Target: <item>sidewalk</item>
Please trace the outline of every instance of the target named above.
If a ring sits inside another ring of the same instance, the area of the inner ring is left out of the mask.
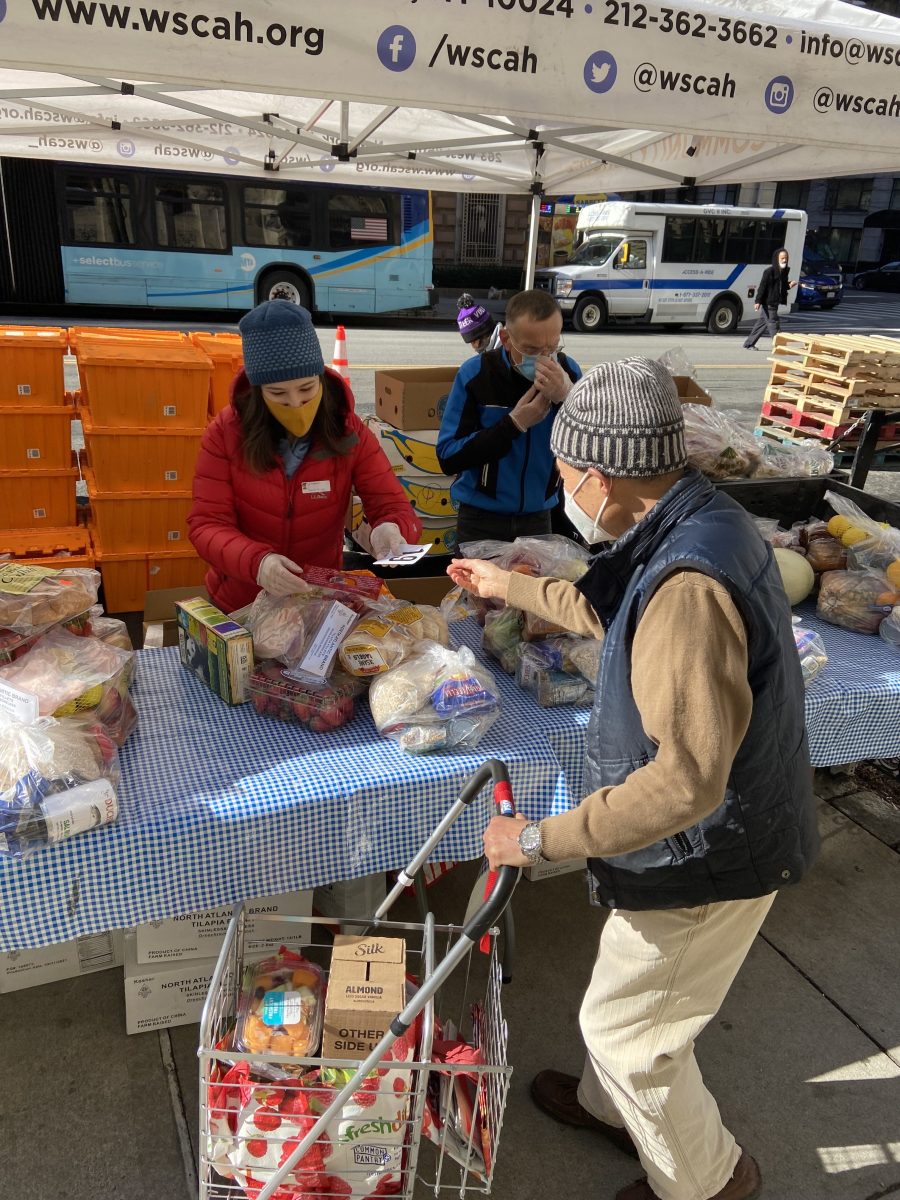
[[[861,787],[857,778],[817,774],[823,844],[821,860],[805,883],[780,894],[720,1014],[699,1040],[697,1057],[728,1124],[762,1164],[765,1200],[875,1200],[900,1194],[900,993],[896,926],[900,903],[900,809]],[[5,1075],[0,1110],[0,1142],[4,1150],[0,1196],[43,1200],[186,1200],[195,1194],[198,1092],[195,1026],[129,1037],[124,1032],[121,972],[111,971],[0,997],[0,1055]],[[503,1200],[608,1200],[637,1174],[635,1163],[590,1134],[560,1126],[534,1108],[527,1093],[530,1077],[544,1065],[578,1073],[581,1061],[577,1014],[603,915],[589,908],[580,874],[520,885],[514,899],[518,941],[515,976],[503,997],[514,1069],[493,1194]],[[439,922],[462,919],[476,866],[468,863],[430,889]],[[415,909],[404,901],[394,915],[417,921]]]

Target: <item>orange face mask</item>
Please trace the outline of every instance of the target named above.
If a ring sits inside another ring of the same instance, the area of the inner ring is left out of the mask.
[[[297,407],[274,402],[263,397],[268,410],[288,433],[295,437],[303,437],[307,435],[316,417],[322,398],[322,388],[321,383],[317,393],[312,399]]]

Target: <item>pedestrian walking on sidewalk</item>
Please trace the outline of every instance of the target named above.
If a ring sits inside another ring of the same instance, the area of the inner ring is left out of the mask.
[[[765,269],[757,290],[754,307],[758,315],[754,324],[743,345],[745,349],[754,350],[760,337],[767,333],[773,339],[780,330],[780,323],[778,313],[779,305],[787,304],[790,290],[797,286],[796,281],[789,280],[789,256],[786,248],[780,248],[773,256],[772,265]]]
[[[686,464],[683,417],[674,384],[662,366],[644,357],[597,366],[575,385],[556,417],[551,435],[571,520],[597,551],[579,583],[526,577],[482,560],[457,560],[447,572],[472,592],[553,620],[576,633],[603,639],[595,702],[586,737],[583,801],[576,809],[535,822],[494,818],[484,834],[485,853],[492,867],[590,857],[593,903],[609,908],[595,965],[579,1014],[587,1054],[581,1079],[553,1070],[540,1071],[531,1084],[536,1105],[558,1121],[595,1131],[640,1160],[647,1176],[618,1192],[615,1200],[752,1200],[762,1187],[759,1167],[724,1126],[716,1102],[704,1085],[694,1054],[694,1041],[719,1009],[779,889],[799,882],[817,856],[818,840],[804,713],[804,689],[786,598],[774,557],[745,510]]]

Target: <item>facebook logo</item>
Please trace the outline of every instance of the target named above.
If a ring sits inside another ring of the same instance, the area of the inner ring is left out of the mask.
[[[401,25],[393,25],[383,31],[378,40],[376,49],[378,57],[383,66],[389,70],[397,72],[406,70],[411,66],[415,58],[416,50],[415,37],[409,29]]]

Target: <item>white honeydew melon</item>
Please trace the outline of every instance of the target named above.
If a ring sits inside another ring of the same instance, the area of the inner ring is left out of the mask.
[[[792,606],[799,604],[809,596],[814,586],[815,576],[813,569],[805,557],[789,549],[776,547],[774,553],[785,591]]]

